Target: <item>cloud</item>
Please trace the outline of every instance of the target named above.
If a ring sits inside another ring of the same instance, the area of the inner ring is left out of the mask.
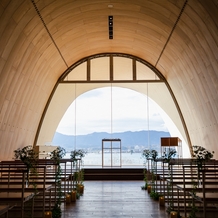
[[[63,117],[56,131],[68,135],[82,135],[97,132],[114,132],[133,131],[148,130],[169,131],[172,136],[179,137],[183,142],[183,157],[190,157],[189,148],[178,129],[169,117],[153,100],[149,99],[149,110],[147,113],[147,96],[129,89],[113,87],[112,98],[111,102],[111,90],[110,86],[105,88],[101,88],[90,91],[79,96],[76,100],[76,115],[75,112],[75,106],[74,101],[70,106]],[[76,116],[76,123],[75,120],[75,114]],[[110,112],[112,107],[112,113]]]
[[[113,87],[112,92],[110,87],[106,87],[93,90],[83,94],[76,99],[76,114],[75,111],[75,102],[73,102],[66,112],[59,125],[56,131],[66,134],[78,134],[76,135],[86,134],[94,132],[111,132],[111,124],[113,132],[134,131],[144,130],[148,129],[148,122],[149,122],[149,129],[167,131],[167,129],[161,116],[159,112],[159,107],[156,103],[149,99],[149,121],[148,121],[147,102],[147,97],[135,91],[129,89]],[[74,120],[76,115],[76,121]]]

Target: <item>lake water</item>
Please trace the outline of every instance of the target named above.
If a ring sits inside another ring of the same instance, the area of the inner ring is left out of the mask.
[[[142,153],[121,153],[121,158],[119,153],[113,153],[111,157],[111,153],[104,153],[103,160],[103,165],[106,166],[111,166],[111,165],[115,167],[116,166],[139,166],[143,167],[145,159],[142,157]],[[102,166],[102,153],[87,153],[83,159],[83,166]],[[64,158],[70,158],[70,152],[69,154],[68,152]]]

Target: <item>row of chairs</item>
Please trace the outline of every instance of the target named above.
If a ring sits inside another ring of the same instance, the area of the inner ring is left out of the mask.
[[[157,192],[160,196],[164,196],[165,201],[168,211],[177,211],[177,213],[182,214],[182,212],[186,218],[191,212],[191,211],[197,208],[197,214],[204,218],[208,218],[210,213],[218,215],[218,160],[211,160],[204,162],[202,167],[199,169],[196,159],[188,158],[179,158],[177,159],[171,159],[169,163],[165,162],[164,159],[158,159],[154,161],[148,160],[146,167],[147,169],[147,173],[148,179],[150,176],[150,183],[152,187],[153,191]]]
[[[55,177],[57,170],[57,164],[53,160],[45,159],[40,159],[37,163],[35,168],[37,172],[28,172],[26,167],[22,162],[17,160],[13,161],[4,161],[0,162],[0,217],[19,217],[24,218],[27,210],[30,215],[29,217],[44,217],[45,211],[51,211],[54,205],[57,198],[57,181]],[[63,194],[62,202],[66,201],[64,196],[72,190],[76,184],[74,184],[73,175],[80,170],[80,159],[77,160],[75,166],[71,159],[62,159],[60,162],[61,169],[61,173],[60,177],[61,181],[61,191]]]

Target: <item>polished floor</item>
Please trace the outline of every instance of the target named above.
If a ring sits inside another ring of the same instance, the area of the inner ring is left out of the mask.
[[[143,184],[143,181],[85,181],[85,186],[84,195],[75,203],[63,205],[62,216],[64,218],[117,218],[125,217],[138,218],[168,218],[168,214],[165,212],[166,208],[161,208],[158,203],[159,202],[152,200],[146,191],[140,189]]]

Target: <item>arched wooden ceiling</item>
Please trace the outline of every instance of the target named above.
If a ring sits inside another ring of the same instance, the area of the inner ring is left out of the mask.
[[[160,71],[166,78],[172,89],[180,107],[188,129],[192,144],[201,145],[215,152],[217,158],[218,149],[216,145],[218,132],[218,31],[218,4],[217,0],[111,0],[21,0],[17,1],[11,0],[0,0],[0,145],[1,149],[0,160],[11,159],[16,148],[32,144],[46,103],[57,80],[66,69],[80,59],[94,54],[108,52],[117,52],[129,54],[139,57],[147,61]],[[113,40],[108,39],[108,15],[112,15],[114,19],[113,30]]]

